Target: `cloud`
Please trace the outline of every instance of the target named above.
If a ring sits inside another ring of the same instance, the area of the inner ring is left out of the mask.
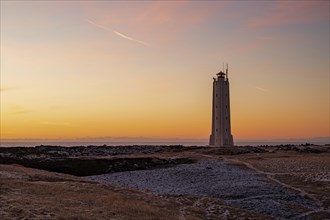
[[[247,27],[253,29],[260,28],[268,26],[282,25],[295,24],[306,24],[329,19],[329,11],[328,13],[329,5],[329,1],[277,1],[272,4],[270,8],[264,10],[268,13],[264,13],[264,16],[260,16],[251,20],[247,23]]]
[[[10,87],[0,87],[0,92],[4,92],[9,90],[13,90],[16,88]]]
[[[29,110],[17,110],[19,111],[14,111],[13,114],[24,114],[33,112],[35,111]]]
[[[257,90],[267,93],[268,91],[268,89],[262,87],[249,84],[248,85],[248,86]]]
[[[48,125],[56,126],[60,126],[71,127],[72,125],[70,123],[66,122],[61,122],[47,121],[42,121],[41,124]]]
[[[93,25],[104,30],[109,31],[110,31],[116,34],[116,35],[128,40],[139,43],[143,45],[148,46],[149,44],[143,41],[138,40],[134,38],[128,36],[113,29],[97,24],[94,22],[88,19],[87,20],[88,22]]]
[[[9,110],[11,114],[26,114],[28,113],[35,112],[35,111],[21,105],[16,104],[12,104],[9,106]]]
[[[258,90],[262,91],[263,92],[268,92],[268,90],[264,88],[256,86],[255,88]]]
[[[200,25],[211,17],[225,11],[225,7],[227,7],[228,3],[223,1],[213,1],[206,4],[204,2],[192,1],[149,1],[136,3],[123,1],[119,2],[112,2],[107,5],[90,1],[86,3],[86,14],[94,20],[97,24],[101,24],[103,29],[108,26],[115,27],[124,27],[137,33],[145,39],[152,36],[153,41],[157,41],[160,43],[166,43],[170,41],[176,40],[189,31]]]

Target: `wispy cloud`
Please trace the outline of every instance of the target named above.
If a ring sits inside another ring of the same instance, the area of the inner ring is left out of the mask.
[[[12,87],[0,87],[0,92],[5,92],[6,91],[16,89]]]
[[[256,86],[255,89],[259,90],[263,92],[268,92],[268,90],[264,88]]]
[[[146,1],[143,3],[132,3],[124,1],[119,1],[111,7],[103,7],[97,4],[93,1],[87,1],[86,9],[89,18],[93,18],[95,22],[96,22],[107,27],[115,27],[119,26],[129,28],[125,30],[132,30],[144,39],[151,37],[156,42],[157,40],[157,46],[160,44],[172,42],[182,38],[187,33],[202,25],[214,16],[223,13],[229,3],[222,1],[213,1],[208,4],[197,1]],[[132,8],[131,4],[136,4],[136,6]]]
[[[19,110],[12,113],[15,114],[24,114],[33,112],[35,111],[29,110]]]
[[[106,27],[98,24],[88,19],[87,18],[87,22],[88,22],[93,25],[104,30],[109,31],[110,31],[116,34],[116,35],[128,40],[139,43],[146,46],[149,46],[149,44],[145,42],[128,36],[113,29],[109,28]]]
[[[267,93],[269,90],[265,88],[259,86],[248,84],[249,87],[263,92]]]
[[[41,121],[41,124],[47,125],[60,126],[71,127],[72,125],[70,123],[66,122],[61,122],[47,121]]]
[[[11,113],[12,114],[16,115],[21,114],[25,114],[35,112],[35,111],[28,108],[24,106],[16,104],[10,104],[9,109],[9,110]]]
[[[328,11],[329,5],[329,1],[301,1],[297,2],[293,1],[275,1],[271,6],[270,11],[263,16],[255,18],[256,19],[251,20],[247,23],[247,27],[254,29],[269,26],[281,25],[296,24],[302,24],[311,23],[322,20],[328,20],[329,13]]]

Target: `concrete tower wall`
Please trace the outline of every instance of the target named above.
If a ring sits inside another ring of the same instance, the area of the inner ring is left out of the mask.
[[[214,78],[213,87],[213,94],[212,117],[212,131],[209,144],[213,146],[233,146],[233,138],[231,133],[230,110],[229,82],[227,76],[225,78],[225,73],[219,72],[217,78]],[[226,76],[228,73],[226,71]]]
[[[215,112],[215,108],[214,108],[216,100],[215,98],[216,92],[216,80],[217,79],[213,78],[214,79],[213,83],[213,87],[212,104],[212,132],[210,136],[209,146],[210,145],[215,145],[215,141],[214,132],[213,132],[215,129],[215,123],[216,123],[214,119]]]

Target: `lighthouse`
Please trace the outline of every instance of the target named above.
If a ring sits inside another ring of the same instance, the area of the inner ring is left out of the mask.
[[[210,137],[209,145],[217,147],[232,146],[234,145],[233,141],[233,137],[231,133],[230,107],[229,83],[228,74],[228,64],[225,72],[221,71],[218,73],[216,78],[213,78],[213,88],[212,111],[212,131]]]

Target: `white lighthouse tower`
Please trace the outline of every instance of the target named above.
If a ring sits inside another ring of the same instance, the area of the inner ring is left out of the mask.
[[[233,137],[231,133],[230,110],[229,82],[228,77],[228,65],[227,65],[225,74],[222,70],[217,74],[217,78],[213,78],[213,91],[212,114],[212,132],[210,138],[209,145],[219,147],[228,146],[232,146],[234,145],[233,141]]]

